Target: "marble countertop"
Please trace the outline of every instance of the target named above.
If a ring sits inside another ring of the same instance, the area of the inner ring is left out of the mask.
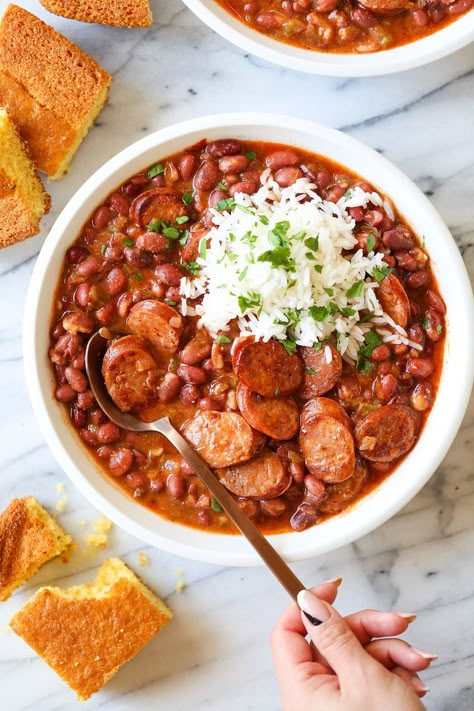
[[[56,485],[63,482],[69,499],[58,521],[79,540],[99,514],[74,488],[53,459],[34,418],[24,383],[21,336],[25,294],[37,254],[56,216],[83,181],[110,156],[151,131],[194,116],[236,110],[266,110],[316,120],[346,131],[384,154],[412,178],[431,199],[453,233],[472,277],[474,273],[474,129],[474,45],[430,66],[393,76],[368,79],[319,78],[288,71],[246,55],[203,26],[179,0],[151,0],[156,24],[148,30],[124,30],[63,20],[46,12],[36,0],[18,0],[20,4],[39,15],[79,45],[114,75],[110,101],[75,157],[70,175],[48,187],[54,203],[39,236],[0,252],[0,510],[15,496],[34,494],[53,511],[59,498]],[[110,554],[121,555],[175,611],[174,621],[104,688],[81,708],[120,711],[161,708],[167,711],[252,711],[278,711],[280,702],[269,649],[269,633],[288,598],[265,569],[224,568],[185,560],[148,547],[116,527],[111,532],[109,549],[92,558],[76,553],[68,565],[52,561],[20,591],[0,606],[0,704],[2,711],[78,709],[74,694],[18,637],[5,628],[11,616],[41,584],[53,582],[66,586],[91,580],[99,563]],[[471,711],[474,707],[474,647],[471,622],[474,616],[473,569],[474,531],[474,403],[473,399],[455,443],[430,482],[404,510],[372,534],[331,554],[294,565],[295,571],[308,586],[339,575],[344,579],[337,604],[343,613],[366,607],[414,611],[419,616],[407,635],[409,642],[438,653],[440,658],[422,677],[432,690],[424,702],[430,711]],[[182,594],[175,593],[179,570],[186,585]],[[150,564],[139,568],[138,552],[146,552]],[[8,1],[0,0],[0,15]]]

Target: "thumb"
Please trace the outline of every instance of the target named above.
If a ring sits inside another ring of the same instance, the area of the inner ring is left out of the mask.
[[[354,683],[354,676],[365,675],[367,666],[371,666],[373,661],[364,649],[346,622],[330,604],[318,598],[311,592],[303,589],[298,595],[298,604],[302,612],[302,621],[311,639],[320,654],[324,656],[328,663],[337,675],[342,687],[345,680]]]

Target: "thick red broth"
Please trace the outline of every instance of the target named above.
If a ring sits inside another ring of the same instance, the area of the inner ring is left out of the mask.
[[[66,254],[53,306],[49,355],[56,381],[55,397],[68,410],[73,428],[100,468],[139,503],[174,522],[215,532],[234,533],[234,528],[199,479],[171,445],[158,433],[127,433],[108,420],[93,398],[85,372],[84,351],[89,337],[101,327],[122,330],[129,335],[111,339],[102,369],[109,393],[119,407],[149,421],[167,414],[264,532],[300,531],[345,510],[390,475],[416,443],[435,398],[442,367],[446,310],[422,242],[386,199],[366,198],[366,205],[346,208],[356,243],[341,256],[348,260],[358,253],[382,260],[371,276],[376,279],[378,299],[389,316],[395,341],[381,337],[369,310],[359,312],[365,333],[356,360],[340,357],[340,337],[335,330],[325,341],[302,347],[293,340],[242,338],[237,319],[212,336],[193,312],[183,314],[181,283],[184,276],[191,282],[200,275],[200,260],[216,211],[224,216],[237,209],[235,195],[255,195],[263,172],[269,169],[277,185],[284,189],[307,177],[314,186],[313,195],[335,205],[357,189],[372,194],[373,186],[335,162],[292,146],[229,139],[198,144],[159,161],[123,183],[97,207]],[[354,309],[329,302],[329,307],[315,306],[311,313],[319,324],[351,316]],[[271,236],[279,240],[267,260],[284,254],[288,226],[281,221]],[[310,260],[318,253],[317,236],[305,236]],[[355,299],[364,286],[361,280],[348,290]],[[405,342],[396,341],[398,331],[406,334]],[[314,260],[309,268],[323,270]],[[188,299],[188,308],[201,302]]]

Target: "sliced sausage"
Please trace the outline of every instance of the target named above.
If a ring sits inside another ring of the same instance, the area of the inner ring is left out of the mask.
[[[417,414],[408,407],[396,404],[391,404],[380,407],[372,412],[356,425],[354,433],[357,447],[361,455],[370,461],[379,462],[392,462],[407,453],[412,447],[415,441],[419,422]]]
[[[251,458],[262,445],[262,433],[255,432],[240,414],[228,411],[224,412],[207,410],[199,412],[192,418],[186,422],[182,431],[183,435],[191,445],[210,466],[216,468],[223,468],[246,461]]]
[[[384,13],[390,14],[404,9],[409,10],[414,8],[414,3],[410,0],[359,0],[360,4],[366,8],[375,12],[383,14]]]
[[[170,356],[174,354],[178,348],[183,324],[181,315],[172,307],[157,300],[144,300],[133,306],[127,319],[127,325],[132,332],[147,339],[151,344],[160,363],[166,363]]]
[[[141,227],[147,227],[154,220],[163,220],[167,223],[175,224],[176,218],[188,215],[188,209],[184,204],[180,193],[170,188],[164,187],[146,191],[137,196],[132,203],[130,214],[134,222]]]
[[[410,305],[409,300],[404,288],[396,276],[391,273],[383,279],[376,293],[378,299],[383,309],[393,320],[396,324],[406,328],[410,314]]]
[[[335,418],[328,415],[313,419],[309,424],[302,424],[299,441],[305,462],[310,473],[326,483],[338,483],[350,477],[354,471],[355,463],[355,454],[354,441],[351,433],[346,424]]]
[[[292,395],[300,386],[303,376],[303,363],[297,354],[288,355],[284,347],[277,341],[272,339],[268,342],[247,340],[242,346],[235,349],[233,355],[233,369],[240,380],[252,390],[264,397],[275,397]]]
[[[333,388],[340,377],[342,373],[342,359],[336,348],[331,344],[325,343],[322,348],[318,351],[311,347],[300,347],[299,351],[305,365],[304,374],[303,387],[299,394],[301,398],[307,400],[324,394]]]
[[[237,403],[242,414],[249,424],[257,430],[276,440],[290,440],[297,434],[299,426],[299,408],[293,398],[265,398],[249,389],[245,384],[239,383],[237,390]]]
[[[352,423],[345,409],[334,400],[330,398],[322,397],[318,397],[307,402],[303,408],[301,414],[301,424],[302,428],[308,427],[317,419],[321,417],[331,417],[337,420],[347,428],[352,433]]]
[[[137,410],[148,405],[156,396],[156,389],[159,381],[160,373],[144,339],[138,336],[126,336],[114,342],[108,349],[103,359],[102,372],[106,386],[110,396],[120,410],[127,412]]]
[[[193,337],[184,347],[180,353],[179,357],[181,362],[188,365],[194,365],[209,357],[212,349],[212,340],[207,330],[204,328],[199,329]]]
[[[291,478],[278,455],[270,450],[266,449],[246,463],[227,468],[220,472],[220,481],[230,491],[237,496],[255,499],[272,499],[278,497],[288,489],[291,483]]]
[[[367,466],[360,458],[357,458],[353,474],[347,479],[340,483],[327,485],[324,498],[317,506],[320,512],[328,514],[337,514],[346,508],[348,504],[356,498],[360,493],[368,475]]]

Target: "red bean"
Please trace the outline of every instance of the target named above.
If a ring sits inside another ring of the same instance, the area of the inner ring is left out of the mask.
[[[105,286],[106,292],[110,295],[117,295],[122,292],[126,288],[127,284],[127,276],[122,268],[117,266],[112,269],[107,276],[105,282]]]
[[[109,460],[109,465],[110,473],[115,477],[123,476],[132,466],[134,458],[132,451],[130,449],[122,448],[112,453]]]
[[[304,479],[304,483],[306,488],[314,497],[318,498],[322,498],[325,493],[325,488],[323,483],[318,479],[314,476],[309,474]]]
[[[123,319],[127,318],[128,315],[133,303],[133,297],[132,292],[128,291],[122,294],[117,301],[117,311],[120,317]]]
[[[345,190],[342,186],[334,185],[328,189],[325,196],[325,200],[336,203],[339,199],[343,197]]]
[[[90,255],[78,265],[76,271],[78,275],[86,279],[98,275],[101,271],[104,265],[104,259],[96,255]]]
[[[97,454],[99,458],[104,459],[109,459],[111,454],[113,453],[114,449],[111,445],[103,445],[97,449]]]
[[[94,226],[97,230],[101,230],[105,228],[109,221],[111,217],[111,212],[109,206],[103,205],[95,211],[92,221]]]
[[[199,524],[205,526],[209,526],[212,522],[212,517],[209,511],[207,510],[200,510],[198,513],[197,517]]]
[[[177,499],[181,499],[184,495],[186,491],[186,485],[184,477],[180,474],[170,474],[167,479],[166,484],[169,493],[172,498]]]
[[[300,168],[296,167],[283,167],[276,172],[274,177],[276,182],[282,187],[287,187],[294,184],[298,179],[303,177],[303,173]]]
[[[180,290],[179,286],[172,286],[167,289],[165,293],[166,301],[168,302],[172,302],[174,303],[170,305],[172,305],[180,302],[181,297]]]
[[[356,222],[361,222],[364,218],[364,211],[362,207],[352,207],[347,209],[347,211],[350,215],[355,221]]]
[[[305,469],[303,464],[298,462],[290,461],[288,467],[289,474],[290,474],[296,484],[302,484],[304,480],[305,476]]]
[[[88,417],[88,413],[84,410],[78,407],[75,403],[71,409],[71,419],[74,425],[79,428],[87,427]]]
[[[449,14],[456,15],[454,14],[459,14],[464,12],[472,6],[472,0],[458,0],[450,4],[447,9]]]
[[[210,193],[208,203],[210,208],[216,208],[218,203],[222,200],[226,199],[229,196],[226,192],[220,189],[215,189]]]
[[[406,367],[406,371],[412,375],[419,378],[425,378],[432,374],[434,370],[434,365],[432,360],[428,358],[417,358],[415,359],[411,359],[407,362]]]
[[[77,392],[85,392],[88,386],[88,382],[86,376],[81,371],[76,368],[70,367],[65,368],[65,376],[68,382],[73,389]]]
[[[90,416],[90,423],[93,425],[100,425],[107,422],[107,418],[104,412],[98,407],[91,411]]]
[[[87,445],[92,447],[95,448],[97,447],[97,438],[95,432],[89,430],[89,429],[85,428],[80,430],[80,435],[81,437]]]
[[[175,373],[167,372],[157,388],[157,394],[160,401],[164,403],[169,403],[177,397],[181,389],[181,378]]]
[[[221,410],[221,404],[217,401],[211,397],[206,397],[200,399],[198,404],[200,409],[205,411],[208,410]]]
[[[132,199],[136,197],[142,190],[142,186],[138,184],[133,184],[135,183],[131,182],[127,184],[122,188],[123,193],[127,196],[127,197]],[[148,183],[148,178],[147,181]]]
[[[219,178],[219,169],[216,163],[212,160],[208,160],[201,164],[201,165],[194,177],[193,184],[197,190],[208,191],[212,189],[216,184]]]
[[[151,492],[155,493],[159,493],[165,488],[165,484],[162,480],[157,478],[150,481],[149,487]]]
[[[314,10],[318,12],[325,13],[329,13],[333,11],[337,6],[339,0],[316,0],[314,4]]]
[[[100,309],[95,312],[96,319],[98,320],[100,324],[106,326],[111,325],[114,315],[115,309],[115,305],[113,301],[109,301]]]
[[[293,530],[297,531],[301,531],[316,522],[318,518],[317,512],[314,506],[306,502],[302,502],[298,507],[290,519],[290,525]]]
[[[298,154],[294,151],[290,149],[282,149],[273,152],[266,156],[265,161],[265,165],[273,171],[274,171],[287,166],[294,166],[298,164],[299,160]]]
[[[433,309],[439,313],[444,315],[446,312],[446,307],[442,299],[433,289],[428,289],[426,295],[426,300],[429,306]]]
[[[181,400],[186,404],[195,404],[198,400],[200,396],[200,392],[199,388],[195,385],[191,384],[187,384],[181,389],[180,396]]]
[[[443,319],[441,315],[435,310],[430,308],[425,313],[425,317],[423,323],[423,327],[429,339],[434,342],[438,341],[442,338],[443,332]]]
[[[225,156],[241,153],[241,145],[238,141],[231,139],[224,139],[209,143],[206,149],[207,153],[216,158],[221,158]]]
[[[69,361],[76,357],[82,348],[82,339],[76,334],[72,334],[67,332],[60,337],[53,349],[49,353],[51,361],[59,365],[64,365]]]
[[[154,273],[158,280],[168,286],[172,286],[179,287],[183,274],[181,270],[177,266],[173,264],[166,263],[157,266]]]
[[[374,210],[369,210],[365,212],[364,219],[365,223],[374,227],[379,227],[382,225],[384,218],[384,213],[380,210],[372,209]]]
[[[171,161],[166,163],[165,170],[165,180],[168,185],[173,184],[179,180],[180,176],[179,172],[175,164]]]
[[[407,250],[414,248],[414,241],[410,232],[406,228],[399,226],[391,230],[384,232],[382,239],[383,244],[392,251]]]
[[[428,271],[424,270],[420,270],[416,272],[412,272],[408,274],[405,281],[409,287],[416,289],[425,287],[429,283],[430,277]]]
[[[229,193],[232,198],[236,193],[241,193],[251,195],[256,192],[256,184],[250,181],[244,181],[236,183],[229,188]]]
[[[378,375],[374,382],[374,394],[376,398],[383,402],[388,402],[396,392],[398,388],[398,383],[396,378],[390,373],[383,375]]]
[[[118,192],[114,192],[109,198],[109,202],[112,207],[118,214],[128,217],[130,208],[130,202],[126,196]]]
[[[248,158],[244,155],[233,155],[231,156],[226,156],[220,159],[218,166],[220,171],[224,174],[240,173],[248,168],[249,162]]]
[[[252,182],[259,186],[260,182],[260,175],[259,171],[255,170],[248,170],[246,171],[241,173],[241,181],[244,182]],[[238,182],[238,178],[237,181],[235,182]]]
[[[61,322],[57,322],[51,332],[51,337],[55,340],[56,340],[62,335],[66,332]]]
[[[94,406],[96,402],[94,396],[90,390],[86,390],[86,391],[78,393],[77,398],[78,406],[82,409],[86,410],[90,409]]]
[[[172,248],[172,244],[170,240],[163,235],[155,232],[148,231],[138,237],[136,241],[136,247],[140,249],[153,253],[165,254]]]
[[[135,247],[126,247],[124,250],[124,256],[127,263],[136,268],[140,268],[144,267],[151,266],[153,262],[153,259],[149,253]]]
[[[285,511],[287,507],[285,500],[281,498],[276,498],[271,500],[262,500],[260,503],[260,507],[262,514],[266,515],[272,518],[277,518],[281,516]]]
[[[416,411],[421,412],[425,411],[432,406],[434,396],[433,387],[430,382],[421,382],[416,385],[412,393],[410,401],[411,405]]]
[[[55,392],[55,398],[59,401],[65,403],[72,402],[76,397],[76,391],[72,388],[70,384],[64,384],[57,388]]]
[[[207,373],[202,368],[192,365],[181,364],[176,371],[178,376],[187,383],[194,385],[199,385],[203,384],[207,382]]]
[[[70,264],[77,264],[83,261],[89,254],[89,250],[83,247],[77,246],[73,246],[68,250],[67,255],[67,259]]]
[[[126,474],[125,479],[127,486],[133,490],[137,490],[146,487],[149,480],[145,473],[140,471],[133,471]]]
[[[98,302],[100,297],[100,294],[97,286],[93,285],[88,282],[84,282],[77,287],[74,296],[75,303],[81,308],[88,310],[94,309]]]
[[[79,312],[71,312],[63,316],[62,325],[65,330],[71,333],[92,333],[95,327],[94,319],[88,314]]]
[[[181,462],[181,472],[184,476],[188,477],[197,475],[193,469],[190,464],[183,459]]]
[[[411,272],[417,271],[418,265],[414,257],[406,251],[401,251],[397,252],[394,252],[393,255],[399,268],[401,268]]]
[[[375,347],[372,351],[371,356],[372,360],[377,362],[385,360],[390,357],[390,351],[389,347],[385,344],[380,345]]]
[[[353,22],[358,25],[364,29],[368,29],[377,25],[378,21],[376,17],[369,10],[360,7],[356,7],[351,11],[350,16]]]
[[[123,260],[123,248],[118,246],[112,247],[107,247],[104,253],[105,260],[106,264],[117,264]]]
[[[419,344],[423,344],[425,339],[425,335],[423,330],[420,324],[415,323],[410,325],[407,332],[409,339]]]
[[[189,180],[192,176],[194,172],[196,165],[196,157],[192,154],[184,154],[180,159],[178,165],[183,180]]]
[[[420,26],[426,26],[429,20],[428,16],[426,12],[423,8],[419,8],[412,11],[411,16],[416,25]]]
[[[164,187],[166,184],[165,174],[160,174],[155,176],[154,176],[151,181],[152,186],[155,187]]]
[[[377,373],[381,375],[386,375],[390,372],[391,368],[391,363],[388,359],[383,361],[379,362],[377,366]]]
[[[120,439],[121,435],[121,431],[119,427],[115,424],[110,422],[100,425],[96,433],[98,441],[102,444],[108,444],[116,442]]]

